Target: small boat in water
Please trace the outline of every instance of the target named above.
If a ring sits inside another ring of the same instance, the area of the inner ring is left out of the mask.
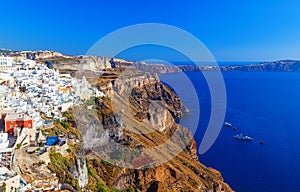
[[[248,136],[243,136],[242,132],[241,134],[237,135],[234,136],[234,138],[238,140],[251,141],[254,139]]]
[[[225,121],[224,126],[228,127],[232,127],[232,124],[227,122],[226,123]]]

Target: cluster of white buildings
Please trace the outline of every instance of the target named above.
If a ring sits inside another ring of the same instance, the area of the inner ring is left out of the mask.
[[[23,131],[33,139],[35,134],[36,128],[42,127],[45,123],[43,117],[55,120],[62,118],[62,113],[66,111],[71,107],[79,104],[92,96],[100,97],[105,96],[104,93],[93,87],[86,81],[85,76],[81,79],[72,78],[67,74],[60,74],[58,70],[50,69],[45,64],[39,64],[32,60],[27,59],[13,64],[9,70],[4,70],[0,71],[0,112],[2,124],[4,127],[3,131],[17,137]],[[13,61],[13,59],[9,57],[0,56],[1,60]]]
[[[0,111],[4,112],[9,111],[19,114],[26,114],[34,119],[36,126],[42,126],[42,119],[39,113],[43,113],[47,117],[57,119],[61,117],[61,112],[65,111],[70,107],[80,102],[80,97],[76,95],[72,87],[77,84],[77,80],[66,78],[61,78],[58,71],[52,70],[38,63],[34,69],[26,70],[18,70],[8,76],[5,73],[5,76],[0,76],[2,80],[8,81],[8,85],[0,85]]]
[[[106,95],[89,84],[84,77],[80,79],[71,78],[68,74],[60,74],[58,70],[50,69],[45,64],[39,64],[32,60],[25,60],[15,63],[11,57],[0,56],[0,115],[1,119],[0,124],[0,181],[1,179],[1,167],[11,168],[11,158],[13,158],[13,151],[17,146],[18,143],[22,144],[35,142],[37,133],[37,128],[42,127],[46,124],[45,118],[54,120],[62,118],[62,113],[68,110],[72,106],[80,104],[92,96],[102,97]],[[14,137],[14,144],[10,143],[10,137]],[[7,162],[3,163],[7,158]]]
[[[26,60],[19,64],[15,64],[15,69],[12,71],[7,71],[0,73],[0,80],[7,82],[7,85],[0,85],[0,112],[9,110],[19,114],[27,114],[35,120],[36,126],[42,126],[42,120],[40,116],[40,112],[44,114],[47,117],[57,119],[61,118],[61,113],[67,110],[72,106],[80,103],[81,99],[87,99],[91,96],[104,96],[104,94],[95,88],[91,87],[84,77],[82,80],[76,79],[66,75],[60,74],[58,70],[50,69],[44,64],[37,64],[32,60]]]

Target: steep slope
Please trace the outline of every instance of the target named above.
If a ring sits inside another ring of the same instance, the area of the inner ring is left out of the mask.
[[[79,109],[74,109],[73,114],[83,123],[76,125],[82,135],[84,148],[87,152],[89,179],[88,187],[93,190],[108,189],[115,188],[121,190],[126,190],[133,189],[143,191],[232,191],[228,185],[224,182],[220,173],[213,169],[207,168],[199,162],[196,152],[196,144],[190,131],[186,128],[179,126],[175,120],[181,117],[183,107],[178,97],[171,89],[164,85],[157,79],[151,77],[139,76],[135,71],[134,75],[123,75],[120,80],[123,84],[114,86],[114,96],[110,99],[103,98],[95,99],[95,110]],[[142,83],[136,84],[137,77],[143,79]],[[124,82],[131,82],[131,84],[124,84]]]

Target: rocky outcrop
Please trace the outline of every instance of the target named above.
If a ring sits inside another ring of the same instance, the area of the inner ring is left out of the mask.
[[[74,162],[72,169],[71,167],[71,172],[75,180],[76,179],[78,182],[78,184],[80,188],[84,188],[88,183],[88,177],[87,166],[84,154],[77,154],[75,157],[75,164]]]
[[[18,52],[12,52],[8,55],[14,58],[14,60],[23,60],[28,59],[40,61],[40,60],[57,59],[66,59],[73,58],[73,56],[70,56],[64,55],[61,53],[53,51],[22,51]]]
[[[78,57],[74,57],[70,59],[50,60],[47,61],[50,62],[51,62],[54,68],[62,69],[63,70],[67,70],[69,69],[79,71],[85,70],[96,71],[100,71],[104,69],[110,69],[111,67],[110,58],[105,57],[91,56],[82,56]]]
[[[145,84],[141,87],[135,87],[132,91],[130,98],[130,103],[136,110],[139,115],[146,117],[151,120],[151,114],[155,114],[158,116],[153,118],[156,122],[161,119],[165,119],[166,113],[164,109],[167,109],[175,120],[181,118],[182,112],[183,107],[178,96],[174,92],[174,91],[159,81],[154,81],[148,84]],[[156,101],[155,104],[153,102],[149,102],[149,100]],[[161,118],[159,118],[158,114],[161,114]],[[164,123],[159,123],[162,124]]]
[[[130,90],[131,92],[133,88],[139,87],[143,87],[144,85],[151,84],[158,81],[158,76],[154,75],[152,75],[149,73],[142,72],[135,69],[128,69],[126,70],[121,72],[113,82],[113,87],[114,91],[121,95],[126,94],[130,94]]]
[[[35,189],[53,190],[58,187],[59,183],[59,178],[47,168],[48,163],[50,162],[48,152],[47,152],[40,156],[36,156],[35,154],[29,154],[27,153],[25,148],[15,150],[14,157],[14,161],[13,163],[14,167],[14,171],[22,176],[22,178],[26,180],[26,182],[31,184],[32,188]]]
[[[110,62],[111,58],[94,56],[73,56],[65,55],[61,53],[53,51],[22,51],[18,52],[10,52],[7,54],[15,59],[13,60],[23,60],[28,59],[35,60],[38,62],[45,63],[54,67],[55,68],[57,68],[65,70],[76,70],[74,71],[83,70],[89,70],[91,71],[102,70],[107,68],[111,68],[111,64]]]
[[[110,62],[114,68],[128,68],[128,67],[139,70],[140,71],[147,72],[151,74],[157,74],[172,73],[181,72],[182,70],[176,66],[174,65],[155,64],[148,64],[144,62],[136,62],[128,61],[120,59],[112,58]]]

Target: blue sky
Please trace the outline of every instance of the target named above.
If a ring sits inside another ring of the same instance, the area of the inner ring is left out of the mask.
[[[23,50],[34,50],[41,49],[54,50],[73,55],[84,54],[94,43],[107,34],[122,27],[134,24],[154,22],[172,25],[184,29],[199,38],[208,48],[217,60],[222,61],[259,61],[283,59],[300,59],[300,1],[294,0],[228,0],[224,1],[218,0],[192,0],[188,1],[154,0],[150,1],[144,0],[118,0],[103,1],[99,0],[75,1],[60,0],[44,1],[30,0],[32,1],[2,1],[0,10],[0,47],[5,48]],[[145,51],[145,49],[137,49],[128,54],[133,59],[140,59],[138,55],[148,56],[153,58],[158,51]]]

